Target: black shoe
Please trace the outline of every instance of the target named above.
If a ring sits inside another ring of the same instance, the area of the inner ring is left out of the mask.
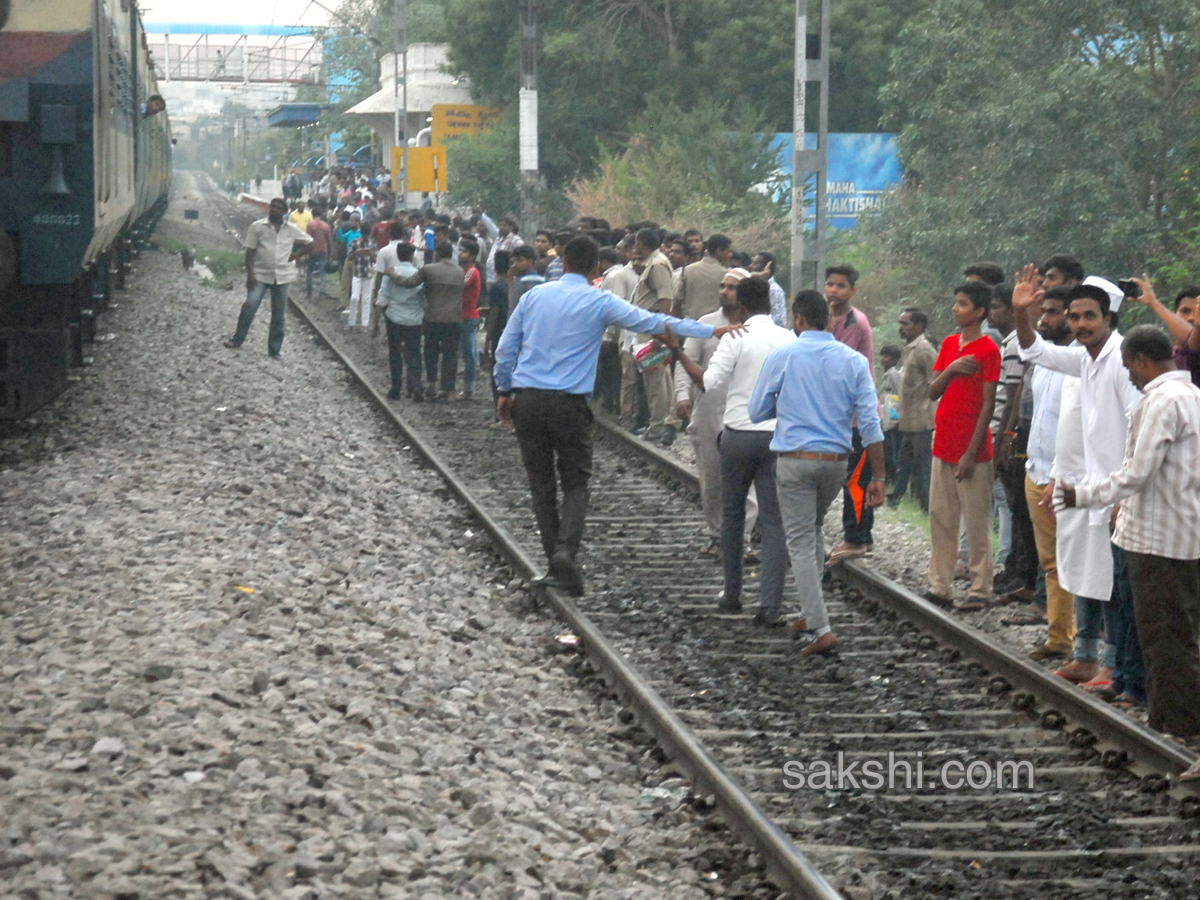
[[[734,614],[741,613],[743,608],[742,602],[740,598],[726,599],[723,590],[718,595],[717,610],[721,613]]]
[[[424,393],[419,389],[408,392],[406,397],[414,402],[419,403],[424,401]]]
[[[429,401],[436,401],[438,397],[438,392],[435,385],[430,385],[426,388],[425,395],[425,399]]]
[[[670,425],[665,425],[660,439],[664,447],[669,447],[674,443],[677,431],[675,427]]]
[[[388,399],[393,400],[397,400],[401,399],[401,391],[395,388],[391,388],[386,395]]]
[[[648,430],[648,426],[636,426],[629,429],[629,432],[635,436],[642,436],[646,434]]]
[[[756,627],[765,628],[781,628],[787,626],[787,621],[781,617],[778,613],[768,615],[764,610],[759,609],[754,616],[751,623]]]
[[[645,441],[656,442],[661,440],[663,436],[663,432],[666,426],[660,425],[654,425],[656,426],[649,427],[642,436]]]
[[[232,339],[230,339],[225,342],[224,347],[231,349],[239,349],[242,345],[236,342]]]
[[[575,561],[567,550],[558,550],[551,557],[549,564],[549,576],[555,580],[573,597],[583,596],[584,592],[583,578]]]

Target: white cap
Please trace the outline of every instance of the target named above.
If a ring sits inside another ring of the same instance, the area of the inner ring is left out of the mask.
[[[1110,312],[1117,312],[1124,298],[1124,292],[1114,283],[1104,278],[1097,276],[1089,276],[1083,280],[1082,284],[1092,286],[1098,287],[1108,293],[1110,300]]]

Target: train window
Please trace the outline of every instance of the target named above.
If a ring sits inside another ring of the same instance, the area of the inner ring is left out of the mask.
[[[12,123],[0,122],[0,178],[12,177],[13,137],[13,130]]]

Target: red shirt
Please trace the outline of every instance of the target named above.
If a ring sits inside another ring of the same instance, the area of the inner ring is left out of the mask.
[[[463,309],[463,320],[479,319],[478,302],[481,291],[481,281],[478,268],[472,264],[469,268],[464,268]]]
[[[934,373],[942,372],[954,361],[969,354],[979,360],[980,366],[972,376],[956,376],[949,382],[936,410],[933,456],[949,464],[957,464],[969,445],[979,419],[983,404],[983,384],[998,382],[1001,368],[1001,353],[991,337],[983,336],[962,347],[959,334],[955,333],[944,339],[933,369]],[[993,457],[992,440],[984,438],[977,454],[976,463],[990,461]]]
[[[306,225],[306,231],[313,239],[311,254],[314,258],[328,258],[330,253],[332,238],[332,232],[330,226],[321,219],[315,218]]]
[[[371,230],[370,234],[370,238],[375,242],[377,250],[383,250],[391,241],[389,230],[391,220],[383,220],[375,225]]]

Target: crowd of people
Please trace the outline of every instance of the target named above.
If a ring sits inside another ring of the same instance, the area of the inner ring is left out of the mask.
[[[474,398],[482,345],[499,427],[516,429],[553,584],[581,594],[584,580],[576,561],[587,508],[593,406],[603,408],[643,440],[670,445],[684,429],[695,449],[708,541],[703,553],[723,564],[718,612],[741,612],[744,565],[761,564],[756,626],[788,628],[811,636],[801,654],[826,653],[839,645],[823,599],[822,574],[829,565],[873,553],[873,510],[911,497],[929,519],[931,550],[925,599],[948,610],[982,610],[1001,603],[1021,604],[1005,622],[1044,625],[1047,633],[1028,657],[1060,663],[1056,674],[1119,706],[1149,706],[1150,725],[1196,743],[1200,731],[1200,287],[1183,290],[1168,309],[1146,277],[1115,283],[1087,273],[1077,258],[1058,254],[1010,279],[992,262],[968,265],[949,305],[955,331],[936,344],[928,335],[930,310],[906,307],[895,324],[900,342],[882,347],[876,369],[873,328],[856,301],[860,273],[847,264],[827,267],[823,292],[800,290],[789,304],[770,253],[743,253],[723,234],[669,233],[650,221],[614,228],[605,220],[582,217],[569,228],[537,231],[528,242],[513,217],[452,217],[426,209],[393,210],[361,182],[311,202],[277,200],[247,235],[248,296],[230,346],[240,346],[265,292],[273,294],[269,352],[281,352],[286,286],[304,259],[306,291],[324,293],[331,273],[350,328],[387,329],[392,399],[447,401]],[[1120,308],[1130,302],[1150,307],[1164,324],[1117,332]],[[795,577],[803,616],[785,622],[780,616],[788,563]],[[840,494],[843,539],[825,552],[824,516]],[[759,554],[747,553],[752,532],[759,536]],[[998,519],[1001,567],[992,549]]]

